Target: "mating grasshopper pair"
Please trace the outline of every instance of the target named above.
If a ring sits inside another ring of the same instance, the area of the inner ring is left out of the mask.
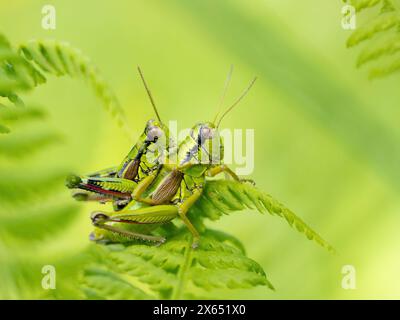
[[[85,176],[70,176],[65,184],[70,188],[75,190],[74,197],[79,200],[106,202],[113,202],[114,212],[97,211],[92,213],[91,217],[93,225],[97,228],[91,236],[92,240],[103,240],[117,242],[125,242],[138,239],[161,243],[166,242],[164,237],[151,233],[179,216],[193,235],[193,247],[198,246],[200,235],[187,216],[188,211],[201,196],[207,177],[211,177],[224,172],[237,181],[242,181],[231,169],[222,163],[223,155],[223,143],[218,132],[218,128],[225,115],[236,106],[247,93],[255,82],[255,78],[239,98],[218,119],[219,111],[213,122],[204,122],[196,124],[177,148],[170,135],[168,127],[161,121],[152,96],[139,67],[138,70],[158,119],[148,121],[144,131],[122,163],[117,167],[104,170]],[[231,67],[221,99],[221,105],[229,83],[232,71]],[[161,148],[156,145],[162,140]],[[149,161],[150,153],[153,160]]]

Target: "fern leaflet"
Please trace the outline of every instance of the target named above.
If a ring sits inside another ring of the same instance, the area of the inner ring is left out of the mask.
[[[335,252],[334,248],[328,243],[311,228],[290,210],[269,195],[248,184],[225,180],[214,180],[206,183],[202,198],[192,207],[189,213],[190,218],[195,221],[201,217],[205,217],[214,220],[218,219],[224,214],[249,208],[251,209],[256,208],[260,213],[268,212],[273,215],[276,215],[283,218],[293,227],[301,233],[305,234],[308,239],[314,241],[331,252]]]
[[[0,138],[0,160],[2,164],[0,171],[0,259],[2,263],[0,270],[0,281],[2,289],[0,293],[0,299],[29,299],[43,297],[45,292],[40,284],[42,278],[41,267],[50,261],[57,265],[57,272],[65,272],[64,266],[74,264],[75,258],[65,255],[63,261],[58,261],[50,254],[46,254],[45,258],[37,256],[38,248],[49,242],[47,238],[51,238],[51,242],[56,241],[55,236],[73,222],[79,212],[75,206],[68,205],[60,201],[61,197],[59,192],[66,173],[52,168],[52,164],[48,163],[45,171],[39,171],[37,167],[30,165],[33,152],[43,152],[49,145],[60,141],[60,136],[48,128],[41,133],[35,132],[28,125],[35,121],[44,121],[41,127],[45,128],[45,114],[42,109],[25,106],[19,96],[24,91],[33,89],[36,84],[43,83],[45,79],[38,70],[23,57],[14,51],[4,36],[0,35],[0,97],[7,98],[0,101],[0,133],[12,133]],[[65,297],[79,294],[74,290],[62,284],[57,291]],[[23,130],[19,130],[13,131],[17,126],[21,126]]]
[[[120,105],[118,100],[111,89],[100,74],[96,67],[92,64],[89,58],[84,55],[81,51],[64,42],[33,40],[21,45],[19,49],[25,58],[36,66],[35,70],[39,69],[43,73],[48,73],[57,76],[63,76],[67,75],[74,77],[82,78],[88,81],[93,88],[96,94],[101,100],[105,108],[111,113],[112,117],[116,119],[118,124],[130,135],[130,132],[124,111]]]
[[[191,249],[191,237],[184,228],[171,235],[168,242],[159,247],[138,244],[129,246],[118,244],[103,246],[94,246],[92,250],[98,262],[87,267],[83,273],[82,288],[88,298],[117,299],[172,299],[192,298],[209,296],[211,291],[219,288],[232,289],[249,288],[260,285],[265,285],[273,289],[261,267],[254,261],[246,257],[241,248],[235,245],[236,241],[231,241],[232,235],[223,239],[220,233],[208,230],[202,236],[202,240],[198,249]]]
[[[359,55],[357,62],[357,67],[362,67],[366,65],[372,65],[369,69],[369,78],[375,78],[382,77],[396,72],[400,70],[400,3],[396,0],[350,0],[345,2],[353,5],[358,13],[365,10],[374,15],[373,18],[367,21],[353,32],[347,41],[347,47],[363,46]]]

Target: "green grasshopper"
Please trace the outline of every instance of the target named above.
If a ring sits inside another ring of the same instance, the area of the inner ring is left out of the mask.
[[[139,66],[138,70],[158,120],[149,120],[146,124],[145,128],[139,139],[119,166],[106,169],[84,176],[80,176],[72,175],[67,178],[66,184],[68,188],[75,189],[73,196],[76,200],[91,201],[97,201],[103,203],[113,201],[115,210],[120,210],[130,202],[131,198],[131,194],[139,182],[158,168],[159,164],[165,156],[164,152],[168,152],[169,149],[173,150],[174,146],[174,141],[170,136],[168,127],[162,122],[150,91]],[[159,140],[163,140],[167,144],[165,150],[153,149],[150,148]],[[153,153],[153,161],[148,161],[147,153]]]
[[[252,87],[256,79],[255,77],[242,95],[227,109],[217,121],[219,111],[213,122],[205,122],[196,124],[191,130],[189,135],[179,144],[176,159],[167,159],[166,163],[162,164],[157,171],[150,174],[138,183],[131,195],[133,200],[121,211],[109,213],[102,211],[93,212],[91,216],[92,222],[96,229],[93,236],[95,240],[108,240],[122,242],[139,239],[162,243],[166,240],[162,237],[147,234],[161,225],[171,221],[179,216],[192,234],[193,238],[192,246],[197,248],[200,237],[199,233],[187,217],[187,213],[190,209],[201,196],[203,188],[206,182],[206,177],[212,177],[224,172],[237,181],[242,181],[230,168],[222,163],[223,151],[223,144],[218,132],[219,125],[224,117],[236,106]],[[147,233],[142,233],[145,228]]]

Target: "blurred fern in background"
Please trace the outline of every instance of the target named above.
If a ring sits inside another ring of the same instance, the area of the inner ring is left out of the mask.
[[[46,163],[44,168],[40,169],[36,166],[31,165],[36,154],[44,152],[62,141],[59,134],[46,126],[46,114],[42,109],[37,107],[25,106],[19,94],[32,89],[37,85],[45,81],[44,76],[14,50],[4,36],[0,35],[0,94],[3,98],[0,105],[0,125],[2,135],[0,139],[0,257],[1,264],[0,273],[1,290],[0,298],[4,299],[39,298],[44,292],[41,287],[42,268],[45,264],[42,256],[34,254],[41,248],[45,248],[45,244],[50,242],[74,220],[78,212],[77,207],[68,203],[59,195],[66,172],[52,163]],[[63,261],[57,261],[46,253],[46,260],[60,267],[70,259],[66,256]]]
[[[84,257],[77,252],[61,255],[58,251],[52,256],[48,247],[66,229],[73,223],[79,211],[77,205],[72,205],[70,200],[62,192],[65,177],[69,172],[68,168],[61,168],[51,161],[37,162],[34,157],[38,153],[45,153],[47,149],[63,142],[63,137],[53,129],[46,126],[46,114],[41,108],[25,105],[20,95],[47,81],[44,73],[54,74],[58,76],[67,75],[87,79],[108,110],[121,126],[127,128],[122,110],[112,92],[87,58],[77,50],[64,43],[48,43],[33,41],[21,46],[17,52],[4,36],[0,34],[0,95],[3,99],[0,105],[0,131],[2,135],[0,141],[0,260],[2,264],[0,275],[2,286],[0,293],[0,298],[11,299],[49,297],[67,298],[80,297],[77,284],[73,282],[59,282],[56,291],[47,292],[41,287],[42,269],[46,264],[54,265],[59,275],[76,277]]]
[[[347,40],[347,47],[353,47],[358,46],[362,47],[357,62],[357,67],[369,66],[369,74],[370,78],[382,77],[400,71],[400,2],[397,0],[343,0],[355,7],[357,14],[357,28]],[[363,16],[360,12],[365,13],[364,19],[362,21]]]

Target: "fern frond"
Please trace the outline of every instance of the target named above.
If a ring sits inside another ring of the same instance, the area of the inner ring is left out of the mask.
[[[0,124],[0,134],[5,134],[10,132],[10,129],[4,125],[2,124]]]
[[[42,173],[22,171],[20,172],[13,172],[13,170],[8,170],[10,172],[0,171],[0,202],[3,206],[8,203],[14,206],[21,204],[25,204],[37,199],[39,196],[42,200],[45,195],[55,193],[62,188],[65,176],[65,172]]]
[[[61,137],[53,132],[41,132],[41,133],[17,135],[8,136],[0,140],[0,157],[15,158],[20,158],[28,156],[31,156],[35,153],[52,144],[58,143],[61,141]]]
[[[18,91],[31,89],[34,86],[45,81],[45,78],[29,63],[13,49],[7,39],[0,33],[0,96],[10,96],[10,100],[16,100],[15,96],[16,96],[15,92]]]
[[[113,299],[117,298],[130,299],[130,294],[133,290],[135,296],[138,291],[143,298],[160,298],[165,299],[195,297],[205,292],[218,288],[227,288],[231,289],[248,288],[260,285],[265,285],[273,289],[261,267],[254,261],[246,257],[241,250],[230,244],[231,236],[224,241],[221,234],[208,231],[202,235],[202,240],[198,249],[192,249],[189,235],[186,230],[179,230],[175,235],[170,237],[168,242],[159,247],[143,245],[132,245],[127,247],[120,245],[94,246],[93,249],[98,261],[98,265],[92,265],[83,273],[84,283],[83,290],[90,297]],[[101,277],[99,281],[93,281],[92,276]],[[111,279],[117,279],[110,290]],[[121,292],[128,292],[121,296]]]
[[[400,58],[399,56],[399,60],[392,63],[388,65],[380,67],[381,68],[375,68],[371,69],[369,76],[371,79],[376,78],[385,77],[383,76],[389,75],[396,72],[400,70]]]
[[[362,50],[357,61],[357,68],[369,62],[377,59],[386,55],[393,55],[396,53],[400,52],[400,36],[396,34],[396,36],[389,39],[389,41],[384,41],[378,44],[373,47],[368,47]]]
[[[0,108],[0,121],[8,124],[12,124],[26,121],[35,120],[41,120],[45,118],[46,117],[46,113],[42,109],[33,107],[21,108],[12,108],[2,107],[4,108]]]
[[[41,109],[35,108],[13,108],[15,107],[10,108],[4,105],[0,105],[0,133],[6,134],[11,132],[11,127],[13,126],[31,122],[37,120],[45,118],[45,113]]]
[[[382,13],[367,24],[361,27],[357,28],[347,40],[347,46],[350,47],[357,45],[363,41],[370,39],[382,32],[389,30],[399,25],[399,16],[397,12],[386,12]]]
[[[51,238],[51,244],[57,241],[56,236],[70,225],[79,212],[76,207],[62,204],[60,193],[67,172],[61,172],[53,167],[54,163],[46,163],[46,170],[32,166],[30,161],[33,153],[45,150],[48,145],[60,141],[60,136],[52,131],[32,132],[32,126],[26,130],[22,131],[23,135],[19,133],[2,136],[0,142],[0,154],[4,159],[0,172],[0,281],[1,285],[0,298],[7,299],[27,299],[47,297],[68,298],[81,296],[69,281],[57,281],[57,290],[45,291],[40,285],[43,275],[40,269],[47,264],[53,264],[57,269],[57,278],[72,279],[72,274],[79,270],[83,259],[75,259],[80,255],[75,252],[72,260],[64,252],[46,253],[34,250],[49,242],[43,238]],[[20,97],[21,92],[32,89],[46,80],[40,69],[22,55],[13,49],[7,39],[0,34],[0,132],[9,133],[14,126],[38,120],[44,120],[45,114],[41,109],[28,107],[21,108],[24,104]],[[47,127],[44,122],[42,128]],[[18,161],[23,158],[23,162]]]
[[[64,42],[32,40],[25,44],[22,44],[19,49],[25,58],[35,64],[37,68],[44,73],[48,73],[57,76],[63,76],[67,75],[73,77],[81,78],[88,81],[93,88],[96,94],[101,100],[104,106],[117,121],[120,126],[129,133],[129,129],[124,111],[120,105],[115,95],[111,89],[100,74],[96,67],[92,63],[89,58],[84,55],[81,51]]]
[[[305,235],[308,239],[314,241],[331,252],[335,252],[334,248],[297,216],[290,210],[269,195],[261,191],[249,184],[226,180],[213,180],[206,183],[202,196],[189,211],[189,215],[191,219],[195,220],[199,217],[205,217],[214,220],[218,219],[224,214],[228,214],[233,211],[238,211],[248,208],[257,210],[262,213],[266,212],[283,218],[287,221],[289,225]]]
[[[356,11],[359,12],[363,10],[363,9],[370,8],[375,6],[381,2],[381,0],[351,0],[351,4],[355,7]],[[348,3],[350,2],[347,0],[343,0],[343,2]]]
[[[379,10],[375,10],[373,17],[361,26],[356,29],[347,40],[347,47],[354,47],[364,43],[364,47],[360,53],[357,62],[357,67],[361,67],[367,64],[372,64],[369,71],[369,78],[382,77],[397,72],[400,68],[400,55],[396,54],[400,51],[400,5],[393,0],[350,0],[346,2],[354,6],[358,13],[364,9],[368,9],[369,13],[373,11],[373,7],[379,7]]]
[[[123,279],[129,277],[124,277],[106,269],[107,268],[92,267],[94,268],[86,268],[84,272],[82,284],[82,290],[88,299],[105,300],[105,299],[114,300],[128,299],[143,300],[154,299],[155,297],[147,295],[146,293],[132,285],[128,279]]]
[[[36,254],[32,252],[29,242],[24,242],[25,248],[22,252],[14,250],[12,253],[3,251],[2,243],[0,240],[0,261],[2,262],[0,272],[0,280],[1,286],[0,295],[0,299],[56,299],[75,299],[84,297],[76,284],[78,280],[76,277],[76,270],[80,270],[81,266],[86,264],[89,256],[83,252],[78,254],[75,252],[64,252],[56,256],[43,255],[41,250]],[[41,271],[43,266],[49,264],[55,267],[57,274],[57,282],[55,290],[44,290],[40,284],[44,276]],[[30,259],[26,259],[25,255],[29,255]],[[61,280],[66,278],[66,282]]]
[[[21,239],[28,241],[36,241],[41,240],[50,234],[53,236],[58,232],[63,231],[66,225],[72,222],[78,213],[77,206],[73,205],[54,205],[50,206],[40,205],[36,208],[32,208],[32,202],[30,206],[21,208],[18,210],[13,210],[12,214],[3,209],[0,209],[1,220],[0,231],[3,235],[7,233],[7,240],[9,237]],[[30,228],[27,230],[26,226]]]

